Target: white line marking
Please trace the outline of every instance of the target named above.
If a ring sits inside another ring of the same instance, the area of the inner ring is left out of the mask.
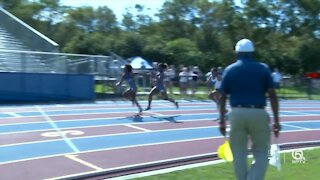
[[[298,115],[304,115],[315,116],[319,116],[319,114],[308,113],[297,111],[291,111],[285,110],[287,111],[281,111],[280,109],[280,113],[283,112],[288,113],[292,113]],[[318,110],[313,110],[315,111],[320,111]],[[308,110],[311,111],[312,111],[312,110]]]
[[[67,107],[65,105],[61,104],[56,104],[56,107]]]
[[[124,108],[125,111],[123,112],[103,112],[103,110],[100,111],[102,112],[93,112],[79,113],[82,110],[66,110],[68,111],[77,112],[77,113],[63,114],[58,114],[50,115],[50,117],[68,116],[81,115],[83,116],[88,115],[101,115],[113,113],[111,114],[117,114],[122,115],[124,113],[136,113],[136,110],[128,110],[128,108]],[[181,109],[175,110],[177,109],[171,110],[163,110],[159,109],[161,110],[155,110],[158,111],[164,111],[173,112],[178,111],[187,112],[191,110],[189,109]],[[28,116],[26,115],[21,117],[24,117],[22,118],[33,117],[41,117],[41,115],[32,115]],[[198,110],[203,111],[203,110],[207,111],[205,110],[211,111],[215,111],[215,110],[211,108],[207,108],[205,109],[195,109]],[[1,119],[14,119],[18,117],[8,117],[6,118],[0,118]],[[120,109],[118,108],[113,108],[118,110]],[[30,112],[34,112],[36,111],[32,111]],[[80,119],[80,118],[81,117],[77,118]],[[148,112],[147,110],[146,112]],[[218,113],[217,111],[216,113]],[[184,115],[183,113],[182,115]],[[119,117],[121,117],[120,115]]]
[[[305,130],[312,130],[310,128],[306,128],[298,126],[293,125],[289,124],[291,125],[285,123],[281,123],[281,125],[292,127]]]
[[[40,106],[36,106],[37,110],[42,114],[50,125],[60,134],[63,139],[74,152],[80,152],[79,150],[66,135],[59,128],[53,120],[52,122],[52,119],[42,110]]]
[[[132,106],[122,107],[115,107],[115,105],[114,104],[102,105],[92,104],[78,105],[80,104],[73,105],[69,105],[55,104],[57,105],[46,106],[42,106],[44,107],[43,109],[47,112],[67,111],[85,111],[83,110],[91,111],[89,110],[93,111],[102,110],[100,111],[107,110],[115,110],[113,109],[119,110],[121,109],[128,110],[128,108],[132,109],[132,112],[134,112]],[[31,109],[25,110],[27,109],[18,109],[22,107],[15,107],[13,108],[7,108],[6,107],[7,111],[16,110],[20,110],[17,112],[22,113],[35,112],[35,111]],[[204,103],[206,104],[199,104],[202,106],[206,107],[210,107],[213,106],[208,103]],[[126,104],[116,104],[121,106],[125,106],[127,105],[127,101]],[[24,106],[24,108],[32,108],[29,106]],[[157,104],[156,105],[160,106],[163,104]],[[168,104],[168,107],[175,107],[173,106],[169,106]],[[82,107],[84,106],[89,106],[87,107]],[[139,100],[140,104],[142,103]],[[189,107],[193,107],[191,106],[186,106]],[[163,102],[161,103],[165,103],[167,102]],[[158,107],[156,108],[160,108],[162,107]],[[67,110],[64,109],[67,108]],[[189,103],[184,103],[187,104]],[[197,107],[199,106],[194,106]]]
[[[56,122],[69,122],[83,120],[105,120],[112,119],[110,120],[126,118],[131,118],[129,117],[119,116],[117,117],[109,117],[93,118],[95,117],[89,118],[85,118],[81,119],[81,117],[75,118],[77,119],[63,120],[53,120]],[[166,115],[158,113],[153,113],[153,114],[161,116],[186,116],[199,115],[199,113],[191,114],[181,114],[183,113],[172,114]],[[1,126],[8,125],[13,125],[28,124],[32,124],[43,123],[43,121],[31,122],[15,123],[11,123],[1,124],[1,120],[0,119],[0,124]],[[201,113],[201,115],[218,115],[218,113]],[[101,114],[98,115],[109,114],[111,113],[109,113],[105,113]],[[40,116],[29,116],[32,117],[42,117]],[[56,116],[49,116],[52,117],[58,117]],[[148,116],[141,116],[144,117],[150,117]],[[87,114],[83,114],[84,117]],[[145,112],[143,113],[147,113],[149,112]],[[319,114],[319,118],[320,120],[320,116]],[[60,114],[59,116],[61,116]]]
[[[85,118],[81,119],[80,117],[76,119],[66,120],[55,120],[55,122],[69,122],[83,120],[99,120],[103,119],[103,120],[119,118],[128,118],[123,116],[117,116],[119,117],[114,117],[106,118],[108,117],[98,118]],[[186,116],[199,115],[199,113],[187,114],[179,113],[175,114],[165,115],[159,113],[151,112],[144,112],[147,113],[152,113],[156,115],[163,116],[171,116],[169,115],[176,116]],[[31,124],[44,123],[42,122],[31,122],[15,123],[11,123],[1,124],[1,120],[0,123],[1,126],[10,125],[27,124]],[[313,117],[314,115],[294,115],[290,114],[292,115],[281,115],[280,118],[283,117],[306,117],[311,116]],[[218,115],[218,112],[214,112],[212,113],[201,113],[201,115]],[[49,116],[52,117],[56,117],[63,116],[65,115],[55,115],[53,116]],[[25,117],[42,117],[40,116],[22,116]],[[98,114],[98,115],[109,114],[111,113],[100,113],[102,114]],[[213,110],[211,109],[198,109],[201,110]],[[171,112],[176,111],[174,110],[165,110]],[[6,119],[15,118],[13,117],[8,117],[10,118],[6,118]],[[315,115],[317,116],[318,116],[320,120],[320,113],[319,115]],[[273,117],[271,113],[269,117]],[[185,111],[191,111],[189,110],[182,110]],[[82,114],[84,116],[88,114]],[[73,114],[76,115],[80,115],[78,114]],[[142,116],[145,117],[149,117],[147,116]],[[87,115],[91,115],[93,114],[89,114]],[[69,114],[70,115],[66,115],[67,116],[71,115]],[[133,110],[132,112],[134,112]],[[120,111],[119,113],[121,113]]]
[[[121,125],[125,125],[123,124],[110,124],[106,125],[91,125],[79,127],[75,127],[59,128],[63,130],[70,129],[79,129],[86,128],[101,127],[114,126]],[[44,129],[28,131],[8,132],[4,133],[0,133],[0,135],[13,134],[24,133],[28,133],[45,131],[52,130],[51,128],[49,129]],[[293,121],[283,121],[283,123],[300,123],[298,122],[311,123],[320,122],[320,117],[319,115],[319,120],[313,120]],[[2,126],[9,125],[9,126],[13,125],[38,124],[44,123],[42,122],[33,122],[27,123],[29,122],[25,122],[23,123],[4,124],[0,124]],[[203,118],[191,120],[179,120],[179,122],[187,122],[200,121],[204,120],[205,121],[214,119],[214,117],[210,118]],[[100,118],[86,119],[82,119],[81,121],[100,120],[105,120],[116,119],[113,117],[109,118]],[[156,121],[152,122],[144,122],[130,123],[133,124],[148,124],[159,123],[163,123],[163,121]],[[78,121],[80,120],[76,119],[74,120],[58,120],[53,122],[71,122]],[[216,115],[213,113],[202,113],[202,115]],[[284,116],[280,116],[280,118],[283,117],[296,117],[296,115],[292,116],[293,115],[286,116],[288,115]],[[166,117],[170,115],[163,115],[159,114],[159,117]],[[183,116],[190,116],[195,115],[197,114],[186,114]],[[180,116],[184,114],[182,114],[176,114],[172,116]],[[125,118],[127,117],[117,117],[117,119]],[[149,116],[141,116],[144,117],[151,117]],[[302,116],[305,117],[309,117],[307,116]]]
[[[91,168],[97,171],[102,171],[103,169],[93,164],[83,160],[77,157],[79,155],[74,155],[68,154],[64,156],[66,157],[81,164]]]
[[[59,114],[49,115],[52,117],[63,116],[82,115],[98,115],[105,114],[107,113],[102,113],[104,109],[99,109],[98,111],[101,110],[101,112],[90,112],[82,113],[80,112],[86,109],[71,109],[69,110],[48,110],[48,112],[64,111],[67,112],[78,112],[76,113]],[[190,109],[183,109],[175,110],[177,109],[171,110],[163,110],[160,109],[155,111],[170,111],[168,112],[177,111],[190,111]],[[213,106],[207,106],[209,107],[204,107],[200,109],[194,109],[199,111],[204,110],[209,110],[216,111],[211,107]],[[290,111],[282,111],[283,112],[288,112],[296,114],[298,114],[294,116],[306,116],[304,115],[296,113],[298,112]],[[304,113],[307,115],[320,116],[320,114]],[[29,116],[22,116],[25,117],[38,117],[41,115],[31,115]],[[124,112],[122,112],[110,112],[114,114],[120,114]],[[112,109],[123,109],[128,110],[128,108],[118,108],[116,107]],[[134,110],[130,111],[125,111],[128,112],[133,113],[136,111]],[[7,117],[6,119],[16,118],[18,117]],[[95,111],[97,110],[92,109],[88,109],[88,111]],[[29,112],[36,112],[34,111],[26,111]],[[318,110],[313,110],[316,111],[320,111]],[[191,107],[193,106],[189,106],[189,108]],[[0,118],[1,119],[5,119],[4,118]],[[281,108],[280,110],[281,112]],[[271,112],[270,110],[269,112]],[[108,113],[110,113],[109,111]],[[217,111],[216,113],[218,113]]]
[[[151,165],[157,163],[163,163],[172,161],[176,161],[190,158],[194,158],[203,156],[212,155],[212,156],[216,154],[217,153],[205,153],[207,154],[202,154],[187,156],[183,157],[175,158],[168,159],[155,161],[144,163],[135,164],[124,166],[113,168],[103,169],[105,170],[98,172],[101,173],[114,170],[121,169],[129,168],[138,166],[142,166]],[[92,172],[84,172],[86,173],[82,173],[70,175],[58,177],[56,177],[57,180],[60,179],[77,179],[78,176],[84,176],[82,175],[92,174]],[[114,178],[119,180],[121,180],[118,178]],[[115,179],[113,178],[112,178],[110,179]]]
[[[136,126],[135,126],[131,124],[125,124],[125,126],[136,129],[141,130],[145,132],[151,132],[151,130],[150,130]]]
[[[148,172],[129,175],[117,177],[115,178],[110,178],[110,180],[123,180],[132,179],[154,175],[167,173],[180,170],[184,170],[192,168],[194,168],[211,165],[222,163],[224,163],[227,161],[223,160],[219,159],[219,160],[212,161],[199,163],[195,164],[185,165],[175,167],[152,171]],[[123,169],[132,167],[141,166],[151,165],[151,164],[167,162],[186,159],[189,158],[193,158],[203,156],[212,155],[212,156],[216,154],[217,153],[209,153],[205,154],[202,154],[190,156],[184,156],[186,157],[168,159],[149,162],[145,163],[128,165],[114,168],[105,169],[100,172],[105,172],[119,169]],[[79,176],[87,175],[93,173],[91,172],[86,172],[82,173],[76,174],[66,176],[56,177],[57,180],[60,179],[67,179],[72,178],[70,179],[76,178]],[[292,152],[292,150],[293,149],[289,150],[280,151],[280,153],[285,153]],[[251,158],[254,156],[250,155],[248,156]],[[305,150],[311,149],[311,148],[306,148]],[[312,149],[316,149],[317,148],[313,148]]]
[[[114,148],[100,149],[85,151],[79,152],[78,154],[90,153],[95,152],[107,151],[120,149],[133,148],[145,146],[160,145],[176,143],[182,142],[186,142],[202,140],[208,140],[212,139],[225,138],[222,136],[215,136],[217,137],[212,137],[202,138],[192,139],[177,141],[172,141],[157,143],[144,144],[131,146],[126,146]],[[0,163],[0,165],[9,164],[18,162],[22,162],[26,161],[42,159],[55,157],[62,156],[69,154],[74,154],[72,153],[65,153],[63,154],[57,154],[53,155],[45,156],[40,157],[23,159],[5,162]],[[297,132],[306,131],[304,130],[295,130],[293,131],[282,131],[282,133],[287,132]],[[318,141],[300,141],[301,142],[311,143],[314,142],[320,142]],[[299,141],[298,141],[294,142],[290,142],[293,143],[299,143]],[[315,130],[311,130],[309,131],[313,131]],[[319,128],[318,130],[320,130]]]
[[[14,117],[24,117],[16,113],[10,112],[8,112],[4,113]]]
[[[76,130],[65,130],[67,131],[62,131],[60,132],[65,134],[65,135],[69,134],[75,136],[79,136],[84,134],[84,132]],[[51,132],[46,132],[41,134],[41,136],[48,137],[60,137],[60,133],[59,133],[55,131]]]
[[[120,123],[119,124],[115,124],[97,125],[91,125],[79,127],[72,127],[60,128],[61,130],[74,129],[92,128],[97,127],[101,127],[118,126],[122,126],[126,124]],[[44,129],[27,131],[9,132],[5,133],[0,133],[0,135],[12,134],[27,133],[38,132],[52,130],[52,128],[48,129]],[[211,120],[211,121],[215,118],[203,118],[205,119],[185,120],[179,120],[179,122],[188,122],[199,121],[203,120],[206,121]],[[130,124],[152,124],[163,123],[163,121],[154,121],[152,122],[134,122]],[[28,124],[33,124],[42,123],[44,122],[38,122],[36,123],[21,123],[21,125]],[[115,119],[113,118],[101,118],[104,119]],[[78,121],[76,120],[70,120],[72,121]],[[145,117],[150,117],[148,116],[142,116]],[[68,123],[69,121],[69,120],[67,121]],[[10,125],[12,124],[7,124]],[[18,124],[13,124],[16,125]],[[92,120],[94,120],[93,118]]]
[[[162,104],[156,104],[158,105],[166,107],[174,107],[174,108],[176,107],[172,105]]]
[[[77,137],[69,138],[70,141],[73,140],[90,138],[101,137],[121,136],[125,135],[142,134],[147,132],[145,131],[141,132],[130,132],[114,134],[101,135],[97,135],[87,136]],[[35,141],[19,143],[3,145],[0,145],[1,149],[3,147],[17,146],[20,145],[33,144],[51,142],[57,142],[65,139],[61,138],[59,139],[45,140],[39,141]],[[169,129],[165,129],[150,131],[149,129],[149,132],[161,132],[176,131],[180,131],[196,129],[216,128],[218,128],[218,126],[204,126],[202,127],[191,127],[185,128]],[[307,130],[310,131],[316,131],[320,130],[320,128],[318,129],[307,129],[299,128],[300,130],[295,130],[281,131],[281,133],[288,132],[298,132]],[[185,140],[179,140],[176,142],[181,142]],[[114,148],[116,149],[118,149],[118,147]],[[205,139],[208,138],[207,136]],[[114,149],[113,148],[109,148],[112,149]],[[138,146],[140,145],[135,145]],[[298,126],[296,127],[298,128]],[[218,137],[220,137],[219,135]],[[201,137],[200,139],[202,139]]]
[[[124,180],[133,179],[150,176],[173,172],[175,171],[184,170],[188,169],[201,167],[206,166],[223,163],[226,163],[226,161],[221,159],[217,160],[193,164],[185,165],[169,168],[157,170],[135,174],[122,176],[113,178],[109,178],[109,180]],[[213,155],[217,153],[209,153],[207,154],[201,154],[192,156],[188,156],[181,158],[168,159],[146,163],[129,165],[130,166],[125,166],[114,168],[105,169],[101,172],[111,171],[112,170],[124,168],[128,168],[138,166],[164,162],[172,161],[187,158],[197,157],[207,155]],[[86,175],[91,173],[89,172],[85,172],[83,173],[75,174],[66,176],[56,177],[56,180],[61,179],[76,178],[77,176],[81,176]],[[304,150],[308,150],[319,149],[319,147],[309,147],[307,148],[300,148],[298,149]],[[294,150],[292,149],[288,150],[281,150],[280,152],[281,154],[286,153],[290,153]],[[249,155],[249,159],[253,157],[253,155]]]
[[[182,142],[187,142],[201,140],[212,139],[223,138],[223,136],[220,136],[216,137],[210,137],[204,138],[190,139],[178,141],[172,141],[157,143],[141,144],[139,145],[125,146],[113,148],[108,148],[91,150],[87,151],[82,151],[76,154],[90,153],[93,152],[107,151],[121,149],[131,148],[135,148],[145,146],[159,145],[175,143]],[[73,153],[64,153],[62,154],[58,154],[46,156],[37,157],[33,158],[29,158],[17,160],[5,162],[0,162],[0,165],[13,163],[27,161],[31,160],[35,160],[54,157],[61,156],[63,156],[67,154],[75,154]]]
[[[169,116],[171,115],[166,115],[154,112],[148,111],[147,113],[153,114],[159,116]]]
[[[85,136],[81,137],[77,137],[69,138],[70,140],[83,139],[89,138],[102,137],[119,136],[126,135],[141,134],[145,133],[145,131],[141,132],[141,131],[137,132],[130,132],[114,134],[100,135]],[[164,129],[151,131],[154,132],[158,132],[175,131],[180,131],[194,129],[199,129],[212,128],[216,128],[219,126],[206,126],[202,127],[191,127],[187,128],[169,129]],[[29,142],[17,143],[14,144],[0,145],[0,147],[6,147],[20,145],[31,144],[42,143],[49,142],[60,141],[64,139],[53,139],[51,140],[33,141]]]

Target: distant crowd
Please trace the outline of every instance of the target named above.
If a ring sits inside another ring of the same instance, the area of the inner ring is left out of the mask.
[[[179,91],[181,95],[185,95],[189,93],[190,91],[193,96],[198,90],[198,88],[200,84],[206,84],[208,88],[207,91],[209,92],[213,90],[214,89],[214,85],[212,79],[213,75],[212,74],[212,70],[204,74],[200,69],[198,66],[189,66],[179,65],[177,68],[173,65],[168,65],[168,68],[164,71],[165,77],[164,82],[167,89],[170,94],[173,94],[173,86],[177,86],[179,87]],[[153,62],[154,72],[156,72],[158,63],[157,62]],[[223,69],[224,68],[220,67],[215,68],[215,67],[211,69],[218,69],[219,73],[223,74],[222,73]],[[154,83],[152,77],[151,79],[152,83]]]
[[[217,74],[222,75],[224,70],[222,66],[216,67],[212,67],[207,73],[203,73],[198,66],[195,65],[193,66],[178,65],[180,66],[176,67],[173,65],[168,65],[164,73],[164,84],[169,93],[172,94],[174,93],[173,86],[179,86],[179,92],[181,95],[185,95],[189,94],[194,95],[198,91],[199,85],[205,85],[207,88],[207,93],[209,93],[213,90],[216,89],[215,85],[217,81]],[[277,68],[275,68],[272,74],[273,79],[275,84],[275,88],[280,88],[280,84],[282,76]],[[158,62],[153,62],[152,65],[153,69],[148,74],[150,73],[150,84],[153,88],[155,81],[154,76],[158,70]],[[121,70],[121,65],[114,63],[118,65],[115,67],[111,67],[109,70],[113,72],[116,76],[120,76]]]

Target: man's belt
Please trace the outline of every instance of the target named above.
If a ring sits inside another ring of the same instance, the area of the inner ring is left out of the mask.
[[[235,105],[231,107],[238,108],[247,108],[260,109],[264,109],[265,107],[266,106],[256,105]]]

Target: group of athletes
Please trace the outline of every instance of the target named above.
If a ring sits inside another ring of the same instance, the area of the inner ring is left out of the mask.
[[[147,111],[151,109],[151,105],[152,101],[154,95],[160,94],[161,98],[164,100],[168,100],[168,101],[173,103],[178,110],[179,106],[179,105],[177,101],[172,98],[168,96],[164,82],[165,77],[165,73],[164,73],[168,66],[164,63],[159,63],[157,69],[156,73],[152,74],[152,79],[153,77],[155,81],[154,86],[149,93],[148,98],[148,106],[144,110]],[[117,86],[121,85],[124,81],[126,82],[129,87],[123,94],[125,98],[130,100],[133,104],[137,106],[139,110],[139,114],[140,114],[144,111],[139,103],[136,98],[137,92],[137,86],[134,79],[134,75],[132,66],[130,64],[126,64],[123,69],[123,73],[120,80],[116,85]],[[211,73],[207,80],[213,87],[214,85],[214,90],[209,93],[208,98],[212,100],[217,104],[217,108],[219,109],[219,100],[221,97],[221,95],[219,91],[221,85],[222,75],[220,71],[216,68],[212,68]]]

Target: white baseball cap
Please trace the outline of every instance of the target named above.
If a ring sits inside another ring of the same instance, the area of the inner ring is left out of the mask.
[[[254,50],[254,46],[252,42],[253,41],[251,41],[248,39],[242,39],[236,43],[235,50],[237,52],[254,52],[255,48]]]

